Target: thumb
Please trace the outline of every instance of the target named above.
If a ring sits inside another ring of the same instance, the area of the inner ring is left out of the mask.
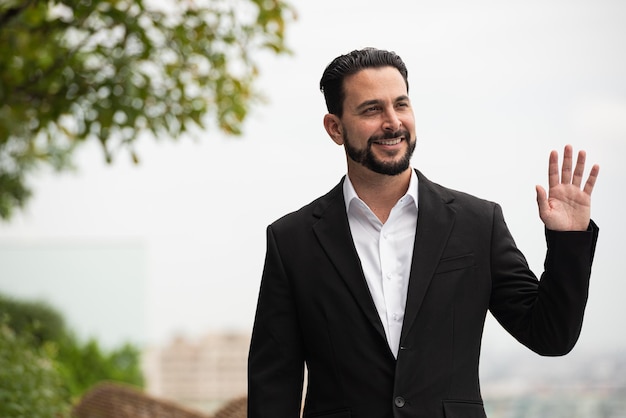
[[[537,202],[540,215],[547,212],[549,208],[548,200],[547,198],[547,194],[545,190],[542,186],[538,185],[536,187]]]

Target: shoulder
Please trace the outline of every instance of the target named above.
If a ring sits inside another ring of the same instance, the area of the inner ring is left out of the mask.
[[[430,180],[420,172],[416,170],[419,182],[419,199],[430,199],[439,200],[444,203],[449,204],[454,208],[461,210],[473,208],[492,208],[499,205],[496,203],[471,194],[441,185]]]
[[[310,225],[316,222],[329,207],[337,205],[344,205],[343,192],[342,187],[345,175],[336,186],[332,188],[329,192],[319,197],[297,210],[287,214],[274,221],[269,227],[273,229],[290,229],[297,226],[301,227],[305,225]]]

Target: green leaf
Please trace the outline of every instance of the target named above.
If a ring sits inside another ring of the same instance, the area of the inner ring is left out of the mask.
[[[286,25],[296,18],[294,10],[284,2],[277,0],[208,1],[201,6],[182,0],[176,0],[168,14],[150,9],[140,0],[61,0],[52,2],[3,0],[0,4],[0,56],[12,58],[0,60],[0,202],[0,218],[8,220],[15,209],[23,207],[31,193],[26,178],[42,164],[62,169],[70,169],[75,148],[88,140],[99,140],[107,162],[115,159],[112,150],[129,153],[135,160],[133,142],[144,131],[152,132],[153,136],[175,139],[190,129],[218,126],[223,132],[235,135],[241,134],[249,108],[261,100],[253,87],[259,74],[256,51],[268,51],[275,54],[290,53],[284,41]],[[251,8],[258,11],[257,15],[243,12]]]

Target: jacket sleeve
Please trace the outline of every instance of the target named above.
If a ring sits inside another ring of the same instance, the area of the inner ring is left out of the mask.
[[[544,271],[539,281],[531,272],[524,257],[515,245],[503,218],[501,209],[497,204],[494,211],[491,250],[492,295],[490,301],[490,311],[504,328],[520,342],[540,355],[554,356],[567,354],[573,348],[579,337],[588,296],[590,273],[599,229],[592,220],[587,231],[575,231],[561,232],[546,230],[547,251],[544,266]]]
[[[300,414],[304,372],[304,359],[295,303],[290,284],[281,259],[277,243],[271,225],[267,230],[267,249],[248,359],[248,418],[272,417],[298,418]]]

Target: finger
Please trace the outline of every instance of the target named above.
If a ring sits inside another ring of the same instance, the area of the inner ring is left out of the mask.
[[[536,188],[537,202],[540,215],[540,216],[548,210],[549,206],[547,196],[547,194],[545,190],[542,186],[537,185]]]
[[[558,152],[553,150],[550,154],[549,160],[548,173],[548,178],[549,188],[556,187],[559,183],[559,175],[558,156]]]
[[[577,160],[572,179],[572,184],[578,187],[581,185],[583,176],[586,158],[586,154],[584,150],[579,151]]]
[[[561,174],[561,183],[566,184],[571,183],[572,177],[572,148],[570,145],[566,145],[564,151],[562,167]]]
[[[592,168],[589,175],[584,187],[584,192],[588,194],[590,196],[592,192],[596,182],[599,172],[599,165],[595,164]]]

